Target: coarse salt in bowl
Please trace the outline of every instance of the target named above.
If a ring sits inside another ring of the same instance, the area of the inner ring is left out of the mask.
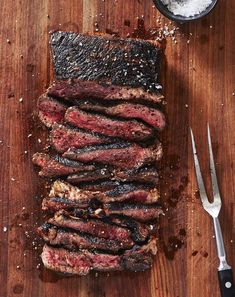
[[[207,15],[215,6],[217,2],[217,0],[153,0],[156,6],[160,12],[171,20],[183,22],[195,20]]]

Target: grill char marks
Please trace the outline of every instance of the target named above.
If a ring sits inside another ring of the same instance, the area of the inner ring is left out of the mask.
[[[47,222],[58,227],[74,229],[80,232],[87,233],[96,237],[113,240],[118,240],[126,244],[133,242],[131,238],[131,233],[128,229],[121,227],[109,224],[96,219],[86,220],[80,219],[76,217],[71,216],[64,211],[59,212],[55,213],[54,217],[49,219]]]
[[[160,87],[158,83],[159,79],[159,65],[162,54],[162,50],[158,47],[156,42],[151,42],[133,39],[118,39],[102,36],[91,36],[74,33],[57,31],[51,34],[51,39],[50,41],[52,48],[54,62],[55,74],[56,78],[62,80],[74,78],[78,78],[84,81],[95,81],[117,85],[136,87],[143,87],[147,90],[157,92]]]
[[[122,250],[129,249],[134,246],[134,242],[131,241],[127,242],[126,241],[122,242],[117,240],[112,240],[95,237],[88,234],[77,232],[75,230],[63,228],[59,228],[48,223],[44,223],[41,227],[38,228],[38,233],[44,240],[47,243],[54,246],[62,246],[69,250],[84,249],[94,250],[95,249],[106,251],[116,252],[116,253]]]
[[[143,148],[137,144],[125,143],[115,143],[113,144],[108,144],[102,145],[92,146],[82,149],[70,149],[62,155],[63,157],[75,160],[86,163],[92,162],[115,166],[119,168],[126,169],[138,168],[145,164],[148,164],[160,159],[162,155],[162,148],[160,143],[153,148]]]
[[[35,153],[32,159],[33,163],[40,167],[41,167],[41,171],[39,173],[40,176],[53,178],[52,177],[64,176],[82,171],[88,170],[93,170],[95,167],[91,165],[85,165],[81,163],[63,158],[57,155],[53,157],[47,154],[41,153]]]
[[[76,127],[84,129],[89,130],[109,136],[114,137],[120,137],[120,138],[132,141],[142,141],[147,140],[154,136],[154,132],[153,129],[140,122],[134,121],[136,120],[130,121],[121,121],[116,119],[112,119],[101,115],[88,113],[80,110],[76,107],[71,107],[66,110],[65,118],[66,122]]]
[[[67,179],[68,182],[74,185],[79,185],[84,182],[97,181],[101,180],[110,179],[122,182],[131,181],[150,184],[157,185],[158,181],[158,174],[155,166],[145,166],[145,167],[134,169],[122,170],[116,169],[112,170],[107,167],[93,171],[83,172],[77,174],[69,175]]]
[[[145,253],[141,251],[135,251],[127,253],[123,255],[113,255],[87,251],[89,250],[84,250],[76,252],[72,252],[62,248],[56,248],[48,245],[44,245],[43,252],[41,256],[44,266],[49,269],[54,270],[58,272],[69,274],[86,275],[92,270],[99,271],[120,271],[126,269],[133,271],[144,271],[151,268],[152,263],[152,259],[150,253]]]
[[[55,150],[60,153],[64,153],[66,151],[71,148],[82,148],[86,146],[93,145],[95,145],[103,143],[107,143],[112,142],[110,138],[95,134],[96,133],[90,133],[69,127],[56,124],[58,125],[54,125],[52,130],[50,134],[50,141]]]
[[[42,95],[38,100],[38,116],[41,122],[45,125],[50,128],[53,124],[57,123],[61,123],[64,121],[64,117],[67,107],[67,106],[54,99],[50,98],[45,95]]]
[[[53,183],[50,193],[49,192],[49,197],[44,199],[42,206],[44,210],[56,211],[62,209],[85,208],[92,204],[92,202],[94,199],[102,203],[118,202],[125,201],[129,201],[137,203],[145,203],[149,204],[154,203],[158,201],[159,195],[158,191],[142,185],[128,184],[124,184],[118,185],[113,189],[109,191],[103,192],[97,191],[93,192],[80,189],[67,183],[58,180]]]
[[[94,111],[103,113],[107,115],[130,119],[137,119],[141,120],[157,129],[157,130],[161,131],[164,129],[165,125],[165,117],[163,113],[159,110],[154,108],[152,108],[139,104],[124,103],[113,106],[108,106],[96,104],[88,103],[90,102],[87,102],[79,104],[79,108],[86,111]]]
[[[163,100],[163,96],[159,93],[150,93],[145,91],[141,88],[134,88],[112,85],[102,85],[94,81],[84,81],[77,79],[69,79],[71,80],[60,81],[56,81],[48,88],[47,93],[50,96],[63,99],[72,103],[76,104],[76,103],[86,99],[94,99],[98,101],[110,102],[118,100],[121,104],[122,101],[129,101],[129,102],[141,100],[148,102],[155,103],[159,103]]]

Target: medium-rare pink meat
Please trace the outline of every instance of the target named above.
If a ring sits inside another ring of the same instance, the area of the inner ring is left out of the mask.
[[[82,149],[70,149],[63,154],[63,157],[78,161],[85,163],[99,163],[103,164],[110,165],[123,169],[129,169],[138,168],[146,164],[154,163],[162,157],[162,147],[159,141],[154,147],[148,148],[144,148],[136,144],[126,143],[118,143],[108,144],[93,146],[86,147]]]
[[[33,163],[41,168],[39,175],[45,177],[54,177],[63,176],[87,170],[93,170],[96,168],[92,165],[87,165],[74,161],[63,158],[57,155],[53,157],[47,154],[41,153],[35,153],[32,159]]]
[[[153,137],[154,133],[153,129],[142,123],[135,120],[132,121],[128,120],[123,121],[112,119],[111,118],[96,114],[88,113],[80,110],[76,107],[71,107],[67,109],[65,116],[65,121],[70,124],[76,127],[99,133],[109,136],[115,137],[119,137],[123,139],[134,141],[143,141]]]
[[[70,274],[87,275],[91,270],[100,271],[119,271],[125,269],[133,271],[144,271],[151,268],[152,262],[152,258],[151,253],[141,249],[137,250],[128,251],[122,255],[114,255],[95,252],[97,251],[92,252],[87,250],[76,251],[76,252],[67,250],[63,248],[57,248],[44,244],[43,251],[41,257],[45,267],[52,270],[63,273]]]
[[[104,143],[108,143],[112,141],[112,139],[101,135],[98,135],[94,133],[90,133],[77,129],[62,125],[61,125],[55,124],[57,125],[53,125],[53,128],[50,134],[50,142],[54,148],[57,152],[62,153],[72,148],[82,148],[86,146],[93,145],[101,144]]]
[[[38,100],[38,116],[41,122],[48,127],[52,127],[54,123],[63,123],[64,119],[65,111],[66,113],[67,106],[52,98],[45,96],[47,95],[42,95]]]
[[[69,274],[73,274],[84,275],[88,274],[91,270],[104,271],[122,270],[120,263],[120,256],[116,255],[104,254],[90,252],[86,250],[80,251],[75,252],[69,251],[63,248],[57,248],[44,244],[43,251],[41,256],[44,266],[49,269],[59,272]]]
[[[98,102],[101,98],[104,101],[111,101],[115,100],[124,101],[143,100],[149,102],[157,103],[161,102],[164,98],[162,94],[158,93],[150,93],[145,91],[141,88],[135,88],[127,87],[112,85],[102,85],[94,81],[84,81],[77,79],[72,79],[70,80],[56,81],[48,88],[47,93],[50,96],[56,97],[76,103],[76,99],[84,100],[85,99],[96,99]]]
[[[130,240],[131,241],[123,241],[106,239],[79,232],[71,229],[65,228],[59,228],[48,223],[44,223],[41,227],[38,228],[38,233],[44,240],[47,243],[54,246],[62,246],[70,250],[80,249],[84,249],[95,250],[93,249],[104,250],[118,253],[119,251],[132,248],[134,246],[134,242]]]
[[[151,108],[141,104],[125,103],[120,104],[112,106],[108,106],[87,102],[79,104],[79,108],[86,111],[93,111],[102,113],[107,115],[121,117],[121,118],[132,119],[136,119],[141,120],[146,123],[152,126],[158,130],[161,131],[164,129],[166,121],[164,115],[159,109],[155,108]]]

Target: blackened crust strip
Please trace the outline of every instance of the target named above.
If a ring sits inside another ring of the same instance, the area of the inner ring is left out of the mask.
[[[101,36],[91,36],[68,32],[57,31],[51,34],[50,42],[52,49],[55,73],[56,78],[64,80],[71,78],[78,78],[87,81],[100,81],[104,83],[110,83],[116,85],[125,85],[133,87],[143,87],[147,90],[155,92],[161,88],[159,84],[159,67],[162,51],[155,43],[141,40],[121,39],[117,39]]]

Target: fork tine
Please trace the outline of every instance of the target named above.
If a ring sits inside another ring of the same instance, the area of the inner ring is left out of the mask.
[[[209,123],[207,128],[208,136],[209,151],[210,159],[210,170],[212,183],[212,187],[214,200],[213,204],[214,203],[222,205],[221,204],[221,199],[218,184],[214,159],[212,147],[210,132],[210,130]]]
[[[199,190],[202,203],[205,209],[207,209],[210,207],[210,203],[208,200],[207,194],[205,188],[202,176],[199,161],[197,155],[196,147],[193,132],[191,128],[190,129],[191,135],[192,145],[194,160],[195,167],[197,180]]]

